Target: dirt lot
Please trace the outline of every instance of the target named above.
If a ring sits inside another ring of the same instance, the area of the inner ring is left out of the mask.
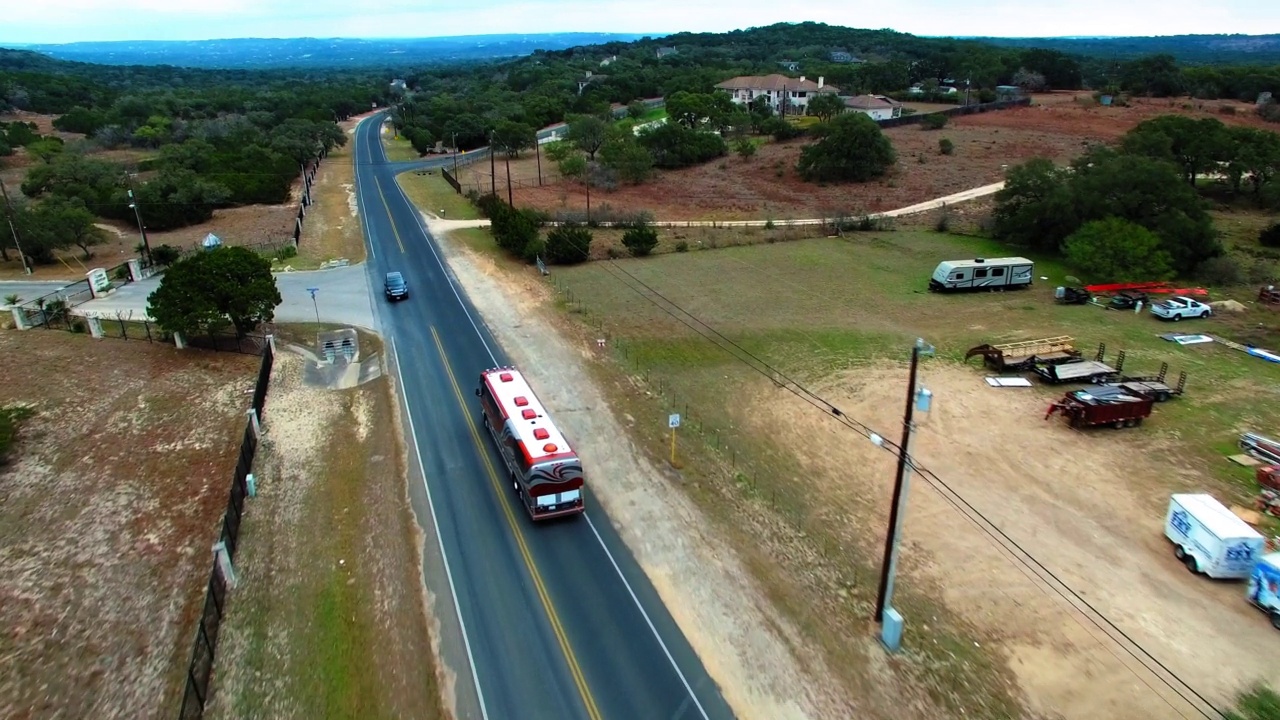
[[[260,494],[249,501],[237,562],[243,586],[230,596],[208,716],[212,718],[411,717],[432,720],[443,717],[422,590],[421,535],[409,508],[397,412],[389,382],[384,376],[356,388],[333,391],[303,383],[304,358],[281,343],[266,408],[264,441],[254,465]],[[361,335],[361,358],[380,354],[382,348],[373,336]]]
[[[258,358],[174,348],[140,341],[100,340],[58,331],[0,331],[0,404],[33,404],[36,414],[23,426],[13,465],[0,471],[0,661],[0,715],[7,718],[104,717],[172,718],[178,713],[196,624],[212,562],[210,551],[226,504]]]
[[[1050,295],[1066,271],[1050,261],[1037,264],[1049,281],[1024,294],[939,297],[920,290],[939,256],[989,255],[998,248],[968,239],[906,231],[701,252],[624,262],[622,267],[753,353],[787,369],[848,414],[896,439],[905,381],[903,359],[912,337],[921,336],[938,346],[938,357],[925,362],[922,380],[936,395],[935,411],[918,435],[917,456],[973,505],[1195,688],[1220,704],[1254,678],[1280,682],[1269,656],[1274,640],[1264,617],[1246,606],[1239,583],[1215,583],[1191,576],[1176,563],[1159,529],[1169,492],[1203,489],[1228,502],[1243,502],[1248,473],[1224,460],[1242,430],[1280,427],[1280,369],[1220,346],[1177,347],[1155,337],[1166,327],[1152,318],[1088,307],[1055,307]],[[637,295],[599,263],[556,272],[575,300],[566,307],[594,334],[609,337],[622,349],[618,359],[638,390],[612,395],[615,409],[642,418],[636,429],[657,454],[666,449],[656,421],[670,411],[683,412],[688,423],[686,488],[708,514],[750,528],[739,547],[769,546],[769,560],[752,566],[770,596],[825,654],[850,697],[864,697],[868,674],[860,668],[879,651],[848,639],[865,640],[893,465],[889,455],[748,370]],[[913,485],[898,605],[907,617],[909,653],[891,666],[911,697],[972,716],[1005,717],[1018,706],[1047,716],[1163,718],[1189,711],[1153,675],[1002,551],[918,478]],[[1129,354],[1127,369],[1152,373],[1163,359],[1190,373],[1188,395],[1166,405],[1139,431],[1076,433],[1042,417],[1054,391],[988,388],[977,367],[961,367],[956,360],[972,344],[1071,334],[1089,351],[1102,341]],[[1214,319],[1212,331],[1237,338],[1272,317],[1259,309]]]
[[[754,157],[746,160],[733,155],[695,167],[657,173],[655,178],[639,186],[622,186],[613,191],[592,189],[593,213],[604,207],[631,212],[645,209],[661,220],[715,220],[817,217],[891,210],[1001,180],[1007,167],[1034,157],[1048,157],[1062,163],[1077,156],[1094,143],[1112,141],[1143,120],[1166,112],[1217,118],[1226,123],[1278,129],[1252,114],[1250,105],[1228,101],[1132,100],[1130,107],[1100,107],[1086,93],[1038,95],[1033,106],[957,118],[941,131],[927,131],[913,125],[885,130],[898,153],[898,164],[885,178],[865,184],[820,185],[803,182],[794,170],[804,139],[762,145]],[[543,159],[541,186],[535,157],[523,157],[510,163],[515,203],[550,211],[567,210],[586,211],[586,189],[581,183],[560,181],[551,163]],[[460,179],[464,186],[487,192],[491,183],[488,163],[477,163],[462,170]],[[499,195],[506,196],[507,170],[501,159],[494,168]],[[954,155],[944,156],[938,150],[942,137],[954,142]],[[1222,114],[1218,107],[1235,107],[1235,115]]]

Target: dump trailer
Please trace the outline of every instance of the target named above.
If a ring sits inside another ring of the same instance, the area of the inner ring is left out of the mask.
[[[1046,420],[1056,413],[1068,419],[1070,426],[1074,428],[1108,425],[1118,428],[1138,426],[1151,414],[1154,402],[1149,398],[1131,394],[1105,386],[1095,386],[1066,393],[1062,399],[1050,405],[1045,416]]]
[[[969,349],[965,356],[965,361],[976,355],[982,356],[985,364],[998,372],[1014,372],[1031,370],[1038,364],[1048,365],[1076,360],[1082,355],[1073,345],[1073,338],[1069,336],[1056,336],[1041,339],[1001,344],[985,344]]]

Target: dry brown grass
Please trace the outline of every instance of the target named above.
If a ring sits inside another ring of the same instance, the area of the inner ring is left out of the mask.
[[[0,472],[0,664],[0,716],[11,718],[58,717],[172,718],[178,713],[194,634],[212,562],[210,551],[226,504],[258,360],[250,356],[186,350],[139,341],[98,340],[59,331],[0,331],[0,404],[32,403],[36,414],[23,426],[13,465]]]
[[[353,141],[350,137],[346,146],[333,150],[321,163],[312,186],[313,205],[309,208],[300,237],[297,260],[289,263],[298,267],[315,267],[326,261],[341,258],[356,262],[364,261],[366,254],[362,225],[356,200],[354,168],[352,154]]]
[[[422,590],[420,547],[423,541],[408,504],[405,458],[392,388],[385,376],[354,389],[334,391],[307,386],[302,383],[303,358],[292,352],[280,352],[264,417],[266,430],[255,468],[260,488],[242,529],[242,549],[236,560],[245,585],[230,597],[208,718],[272,717],[412,717],[433,720],[443,717]],[[362,358],[381,353],[381,346],[373,336],[360,335]]]

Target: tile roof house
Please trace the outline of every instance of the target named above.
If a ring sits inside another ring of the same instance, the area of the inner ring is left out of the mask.
[[[824,77],[819,77],[816,83],[801,76],[797,80],[777,73],[763,76],[744,76],[732,78],[717,84],[716,88],[727,92],[735,103],[748,104],[761,97],[766,98],[773,110],[782,114],[803,114],[810,98],[820,94],[839,94],[839,90],[836,86],[826,85]]]
[[[678,50],[675,47],[666,46],[657,48],[656,53],[656,57],[660,59],[666,56],[678,54]]]
[[[901,117],[902,105],[893,99],[880,95],[860,95],[858,96],[844,98],[845,107],[856,112],[861,112],[876,120],[882,120]]]

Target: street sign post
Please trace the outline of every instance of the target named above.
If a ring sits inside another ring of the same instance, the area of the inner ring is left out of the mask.
[[[677,467],[676,454],[676,430],[680,425],[681,419],[678,413],[669,414],[668,424],[671,431],[671,463],[673,467]]]

